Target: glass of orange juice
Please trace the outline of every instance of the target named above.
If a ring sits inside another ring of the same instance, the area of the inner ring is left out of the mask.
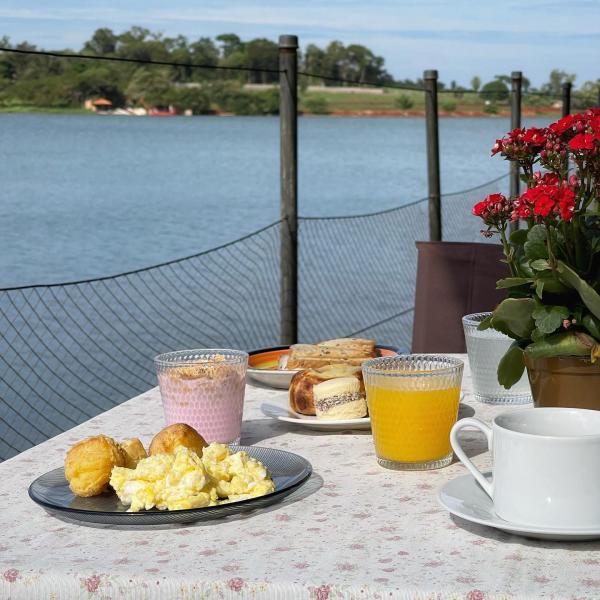
[[[450,443],[450,431],[457,419],[464,363],[460,360],[449,356],[416,354],[377,358],[364,362],[362,367],[376,455],[379,464],[387,468],[402,470],[420,470],[441,468],[452,462],[453,454]]]

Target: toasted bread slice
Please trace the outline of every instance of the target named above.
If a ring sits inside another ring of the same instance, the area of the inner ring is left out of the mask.
[[[321,347],[341,348],[358,356],[375,356],[375,341],[366,339],[356,338],[339,338],[337,339],[329,340],[321,342],[317,345]]]

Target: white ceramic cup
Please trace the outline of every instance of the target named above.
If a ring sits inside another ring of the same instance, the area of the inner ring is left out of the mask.
[[[502,413],[493,419],[491,427],[478,419],[466,418],[457,422],[451,430],[451,444],[457,456],[491,498],[498,516],[511,523],[557,529],[600,529],[600,411],[563,408],[532,408]],[[493,458],[493,479],[489,480],[475,467],[460,445],[458,434],[464,427],[475,427],[485,433]]]

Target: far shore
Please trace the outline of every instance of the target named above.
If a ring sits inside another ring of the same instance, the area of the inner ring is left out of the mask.
[[[392,118],[412,118],[425,116],[425,110],[378,110],[367,109],[363,110],[337,110],[321,114],[299,111],[299,116],[316,117],[338,117],[371,118],[383,117]],[[101,115],[83,108],[36,107],[30,106],[0,106],[0,113],[45,114],[69,114],[99,116],[111,116],[110,113]],[[495,113],[474,110],[440,111],[438,115],[442,118],[505,118],[510,117],[510,111],[502,110]],[[523,108],[521,116],[527,118],[545,116],[551,117],[560,116],[560,110],[553,108],[539,108],[533,109]],[[200,115],[193,115],[207,117],[214,116],[219,117],[242,116],[246,115],[235,115],[231,113],[216,111],[210,114]],[[277,116],[275,115],[251,115],[255,116]],[[128,116],[126,115],[111,115],[115,116]],[[182,117],[185,115],[174,115]]]

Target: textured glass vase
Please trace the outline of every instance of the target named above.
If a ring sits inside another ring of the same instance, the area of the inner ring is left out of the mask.
[[[492,404],[525,404],[532,401],[531,389],[528,378],[525,372],[519,381],[507,390],[497,382],[497,370],[499,362],[514,340],[492,328],[481,331],[477,329],[480,323],[492,313],[487,312],[467,315],[462,319],[473,382],[474,397],[481,402]]]

